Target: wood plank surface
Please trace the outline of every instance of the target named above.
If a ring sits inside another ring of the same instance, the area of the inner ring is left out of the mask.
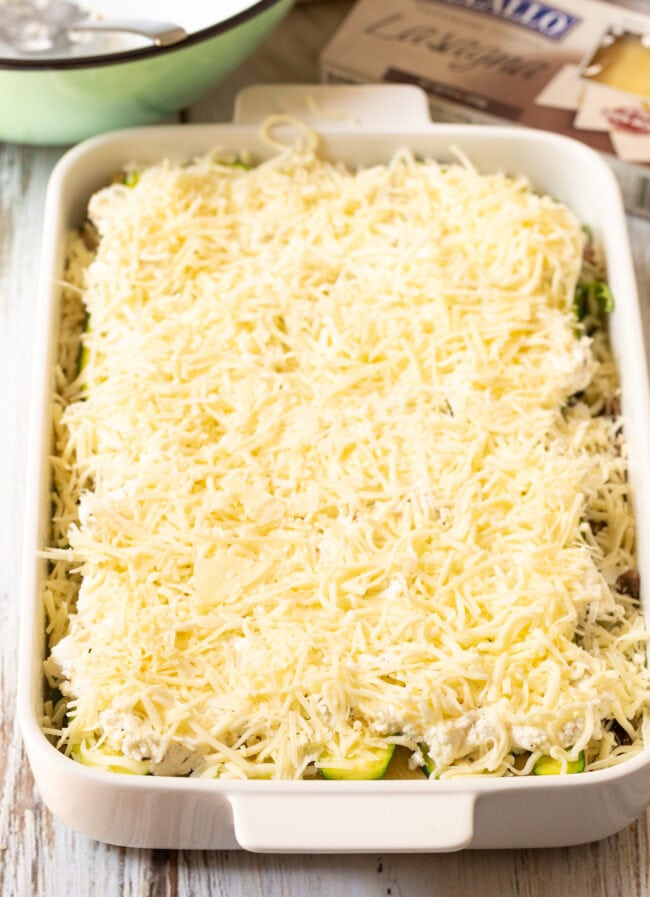
[[[489,897],[645,897],[650,894],[649,819],[647,815],[626,830],[600,843],[565,849],[490,852],[478,851],[447,855],[261,856],[238,851],[208,852],[129,850],[85,840],[51,818],[35,791],[14,719],[16,662],[17,606],[24,496],[23,462],[27,439],[26,425],[40,232],[45,184],[61,150],[0,145],[0,379],[0,556],[0,788],[0,897],[77,897],[259,897],[463,897],[474,894]],[[317,81],[316,55],[351,4],[349,0],[299,4],[271,38],[248,61],[183,116],[188,122],[229,119],[237,89],[253,82]],[[650,222],[630,218],[630,232],[643,303],[646,341],[650,345]]]

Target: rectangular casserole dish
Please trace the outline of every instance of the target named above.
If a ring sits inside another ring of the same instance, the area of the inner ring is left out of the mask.
[[[36,366],[32,407],[22,593],[18,712],[29,760],[44,801],[57,817],[86,836],[124,846],[177,849],[242,848],[278,852],[448,851],[464,848],[552,847],[604,838],[632,822],[650,802],[650,749],[612,769],[571,776],[355,782],[335,781],[228,781],[124,775],[90,769],[61,754],[42,733],[44,630],[41,597],[45,563],[36,556],[47,542],[50,509],[48,456],[51,440],[51,403],[66,232],[83,221],[89,197],[126,163],[151,164],[163,158],[188,159],[218,146],[234,154],[246,149],[261,159],[273,153],[260,137],[259,124],[265,113],[291,113],[318,127],[323,155],[353,166],[381,163],[400,147],[441,159],[450,158],[450,147],[459,147],[481,171],[502,171],[527,175],[535,188],[569,204],[604,248],[616,308],[610,319],[611,340],[620,375],[629,458],[629,475],[636,503],[638,562],[642,582],[650,581],[650,557],[645,549],[650,542],[650,400],[640,312],[620,193],[614,177],[598,154],[578,143],[552,134],[504,127],[430,124],[425,94],[412,86],[335,87],[321,86],[251,87],[237,99],[234,124],[146,128],[116,132],[85,142],[65,155],[53,173],[47,195],[34,352]]]

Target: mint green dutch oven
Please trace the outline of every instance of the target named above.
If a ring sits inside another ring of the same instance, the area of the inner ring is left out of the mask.
[[[33,56],[14,58],[0,49],[0,140],[32,144],[69,144],[111,129],[158,121],[190,104],[244,60],[279,22],[292,5],[293,0],[260,0],[256,2],[204,3],[188,0],[184,3],[160,4],[167,16],[187,30],[187,36],[173,46],[157,47],[150,44],[89,55]],[[220,7],[234,13],[218,21]],[[212,22],[201,21],[211,16]]]

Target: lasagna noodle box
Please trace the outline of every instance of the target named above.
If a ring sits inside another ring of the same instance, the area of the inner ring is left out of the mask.
[[[329,82],[400,82],[416,84],[427,92],[434,120],[495,123],[504,121],[572,136],[606,155],[619,178],[628,211],[650,217],[650,15],[596,0],[565,0],[553,5],[532,0],[359,0],[323,51],[320,59],[322,80]]]

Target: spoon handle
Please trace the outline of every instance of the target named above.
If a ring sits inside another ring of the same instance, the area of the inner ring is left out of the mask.
[[[179,26],[167,22],[133,19],[109,19],[103,20],[84,18],[69,26],[70,31],[96,32],[101,31],[134,33],[148,38],[155,46],[164,47],[173,45],[187,38],[187,32]]]

